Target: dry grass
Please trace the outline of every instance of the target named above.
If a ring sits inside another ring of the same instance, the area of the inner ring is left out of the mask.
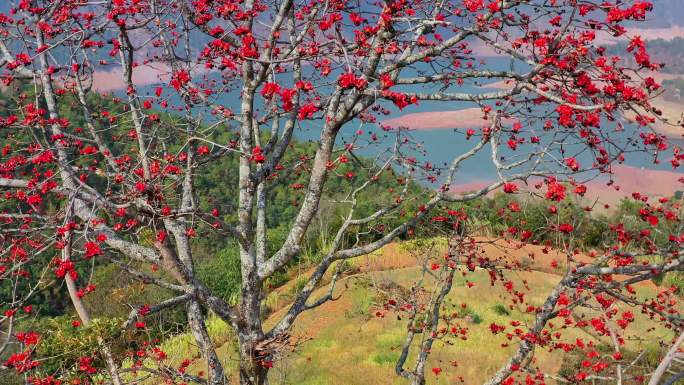
[[[393,313],[381,318],[350,311],[358,307],[358,301],[373,295],[372,288],[349,282],[347,291],[340,300],[325,305],[301,316],[292,334],[313,338],[278,363],[273,374],[285,384],[389,384],[402,383],[393,371],[405,333],[405,320],[399,320]],[[452,340],[453,345],[436,343],[427,368],[440,367],[444,370],[440,376],[428,374],[428,384],[457,384],[462,378],[466,384],[478,384],[483,382],[505,362],[516,346],[504,346],[508,342],[503,335],[493,336],[489,329],[490,323],[507,324],[513,319],[530,321],[531,317],[513,309],[510,315],[501,314],[495,308],[505,302],[504,290],[499,286],[490,287],[487,272],[477,271],[467,277],[476,285],[472,288],[467,288],[463,279],[459,280],[449,297],[451,304],[469,303],[468,311],[482,318],[481,324],[463,323],[469,329],[466,340]],[[511,279],[519,286],[524,279],[530,286],[530,302],[540,304],[558,280],[558,276],[541,272],[521,272]],[[419,270],[414,267],[410,268],[364,274],[378,279],[391,279],[406,286],[418,278]],[[556,373],[560,367],[562,356],[557,353],[550,353],[538,348],[533,363],[547,373]],[[638,318],[637,325],[632,331],[633,335],[650,340],[668,340],[670,333],[664,330],[647,331],[650,324]],[[577,338],[592,339],[591,335],[579,330],[563,331],[563,339],[572,343]],[[642,295],[652,295],[652,287],[641,287]],[[638,349],[640,342],[629,342],[629,348]]]
[[[412,244],[393,244],[371,255],[357,259],[353,264],[354,274],[345,277],[338,283],[335,294],[342,297],[301,315],[291,333],[294,340],[301,341],[294,351],[284,354],[271,372],[271,384],[300,384],[304,385],[335,384],[403,384],[393,371],[405,333],[406,321],[391,312],[383,318],[375,316],[376,298],[375,283],[391,281],[408,288],[419,278],[420,272]],[[508,316],[501,311],[502,304],[510,303],[501,285],[490,286],[488,274],[483,270],[468,274],[468,280],[476,284],[471,288],[466,287],[464,278],[459,277],[448,299],[449,303],[455,307],[462,303],[468,303],[468,312],[481,318],[481,323],[463,321],[462,325],[468,327],[467,340],[452,340],[453,344],[436,343],[428,363],[428,384],[448,384],[459,383],[461,377],[466,384],[480,384],[509,357],[515,346],[505,346],[508,342],[503,335],[492,335],[489,328],[490,323],[507,324],[513,319],[528,321],[532,318],[514,308]],[[531,271],[512,273],[509,277],[518,288],[526,281],[530,288],[528,299],[531,303],[540,304],[559,278],[557,269],[551,267],[551,261],[556,260],[563,266],[563,256],[553,251],[545,252],[542,247],[530,246],[516,248],[515,244],[499,244],[485,247],[484,252],[491,256],[501,255],[505,245],[511,259],[529,258]],[[268,301],[273,312],[265,323],[270,326],[285,312],[297,285],[294,280],[270,293]],[[223,323],[212,325],[212,335],[219,346],[219,354],[227,369],[235,373],[237,355]],[[653,324],[640,319],[639,311],[632,309],[637,316],[637,324],[630,337],[638,336],[650,341],[669,340],[670,332],[661,329],[647,330]],[[559,354],[537,349],[533,364],[550,373],[557,372],[562,362]],[[196,356],[196,350],[185,336],[179,336],[164,343],[165,348],[172,349],[174,357]],[[591,335],[579,330],[563,331],[563,338],[571,343],[577,338],[591,339]],[[638,290],[642,296],[653,295],[656,289],[653,285],[640,285]],[[444,371],[437,377],[429,371],[433,367],[441,367]],[[197,363],[190,366],[190,372],[196,373],[204,369]],[[627,342],[630,349],[637,350],[641,342]],[[323,295],[329,288],[323,286],[312,297]],[[578,256],[588,262],[590,257]]]

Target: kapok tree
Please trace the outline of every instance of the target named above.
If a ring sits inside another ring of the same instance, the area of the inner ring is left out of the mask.
[[[582,206],[581,191],[548,180],[535,186],[522,201],[515,199],[504,202],[496,212],[505,219],[506,229],[487,238],[481,234],[492,234],[492,225],[482,220],[479,203],[443,210],[424,224],[443,236],[425,243],[414,251],[423,268],[409,295],[386,299],[376,316],[383,317],[396,313],[407,320],[407,332],[394,370],[413,384],[425,384],[428,379],[446,375],[463,383],[471,382],[456,369],[473,360],[468,351],[429,362],[432,353],[450,345],[458,345],[471,337],[473,326],[468,318],[483,306],[451,292],[460,285],[460,293],[489,291],[502,300],[495,311],[506,316],[506,321],[487,320],[491,345],[482,350],[489,353],[492,348],[510,349],[511,354],[498,370],[493,370],[485,384],[542,384],[549,380],[555,383],[624,383],[673,384],[683,377],[676,358],[684,339],[680,286],[667,278],[681,277],[684,261],[681,256],[682,213],[681,198],[662,197],[653,201],[637,192],[621,204],[635,207],[636,218],[616,213],[610,216],[582,214],[593,210],[594,205]],[[550,272],[557,275],[556,284],[541,294],[535,282]],[[587,235],[601,230],[601,241],[587,248]],[[562,363],[559,373],[549,371],[549,362]],[[556,358],[537,356],[542,350]]]
[[[660,86],[644,73],[655,69],[639,36],[632,37],[626,55],[634,55],[638,68],[625,68],[618,57],[606,57],[598,42],[607,37],[626,36],[625,24],[644,19],[652,4],[642,1],[490,0],[344,2],[340,1],[120,0],[19,0],[0,16],[2,81],[17,93],[15,105],[3,112],[0,186],[3,192],[1,280],[14,288],[0,320],[10,342],[22,346],[4,365],[29,375],[40,367],[33,354],[38,338],[13,336],[13,323],[32,309],[21,309],[45,285],[65,283],[80,321],[87,324],[99,315],[90,313],[80,298],[93,289],[79,272],[95,260],[111,262],[139,281],[177,293],[166,301],[135,309],[120,328],[145,327],[144,316],[175,306],[185,306],[187,321],[207,368],[204,377],[164,365],[163,353],[150,348],[149,358],[131,367],[101,339],[99,350],[73,364],[79,377],[102,376],[115,385],[126,383],[134,370],[169,381],[226,384],[228,375],[207,332],[205,308],[229,324],[238,338],[240,384],[262,384],[298,316],[332,299],[332,292],[319,298],[311,296],[337,262],[370,253],[404,235],[415,233],[437,208],[478,198],[500,187],[510,194],[523,187],[521,182],[545,180],[550,187],[568,181],[580,187],[582,178],[610,172],[612,165],[634,152],[649,152],[655,161],[668,147],[664,138],[648,126],[654,119],[649,101]],[[266,281],[297,259],[331,181],[346,187],[338,204],[346,213],[329,245],[283,316],[265,329],[261,311]],[[444,166],[423,161],[419,156],[430,148],[415,142],[405,130],[382,126],[382,116],[434,103],[456,110],[466,105],[482,110],[483,125],[454,133],[454,143],[467,147]],[[236,304],[219,295],[197,276],[193,244],[216,236],[232,238],[238,248],[242,283]],[[295,173],[305,180],[292,186],[297,211],[283,239],[276,244],[270,236],[271,189]],[[470,194],[453,193],[459,171],[473,159],[489,159],[497,180]],[[208,167],[227,159],[237,178],[213,182],[234,186],[237,197],[210,196],[198,185]],[[372,212],[359,215],[360,196],[381,177],[400,173],[392,200],[374,200]],[[105,110],[92,94],[116,74],[123,89],[113,100],[117,107]],[[360,174],[340,171],[361,149],[374,159]],[[292,156],[294,139],[315,133],[313,156]],[[409,187],[414,180],[431,186],[430,195],[413,196]],[[625,112],[638,123],[622,126]],[[497,82],[500,90],[485,89],[487,82]],[[419,209],[405,213],[408,201]],[[507,376],[497,375],[491,383],[501,383]],[[499,58],[484,61],[484,51]],[[398,224],[388,222],[404,213]]]

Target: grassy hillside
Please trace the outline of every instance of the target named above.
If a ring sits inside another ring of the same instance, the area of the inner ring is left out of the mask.
[[[338,299],[302,315],[291,334],[296,346],[284,350],[271,375],[271,384],[331,385],[402,384],[394,370],[406,332],[406,321],[393,312],[379,318],[375,313],[382,306],[387,290],[401,291],[409,288],[419,278],[421,270],[415,257],[416,245],[412,242],[390,245],[370,256],[362,257],[349,266],[348,273],[337,286]],[[469,289],[464,277],[458,277],[446,304],[459,313],[459,326],[468,330],[465,338],[453,338],[449,344],[436,342],[428,363],[428,384],[481,383],[497,370],[517,346],[508,342],[502,334],[493,336],[489,328],[490,323],[507,324],[512,320],[529,321],[531,316],[506,305],[505,289],[499,285],[491,287],[487,271],[476,271],[466,278],[475,285]],[[552,251],[544,254],[541,247],[526,246],[521,249],[509,249],[509,259],[521,260],[525,258],[529,271],[521,271],[509,276],[516,286],[527,282],[530,288],[530,302],[540,304],[557,281],[564,267],[562,254]],[[636,325],[630,331],[623,351],[626,356],[644,350],[654,363],[661,351],[656,341],[668,341],[672,334],[666,329],[649,329],[653,324],[637,313]],[[216,320],[211,323],[212,333],[226,367],[234,370],[237,356],[227,326]],[[549,373],[562,373],[575,363],[572,359],[563,361],[560,354],[538,349],[534,357],[534,365]],[[297,288],[297,279],[272,292],[269,299],[276,309],[265,323],[270,325],[286,311],[288,302]],[[196,355],[190,336],[180,335],[164,343],[164,348],[169,350],[170,364],[175,367],[183,357]],[[563,332],[563,340],[573,343],[576,337],[589,341],[596,339],[591,330],[575,329]],[[488,255],[501,254],[501,249],[515,246],[500,242],[483,248]],[[652,296],[658,288],[651,284],[643,284],[636,287],[640,297]],[[197,374],[205,369],[194,363],[189,369]],[[430,372],[431,367],[440,367],[444,371],[438,376]],[[551,267],[551,261],[560,261],[558,268]],[[327,288],[322,287],[317,294],[322,295]],[[460,303],[468,303],[467,308],[461,308]],[[589,256],[579,256],[588,262]],[[433,256],[442,254],[436,249]],[[549,379],[548,384],[557,383]]]

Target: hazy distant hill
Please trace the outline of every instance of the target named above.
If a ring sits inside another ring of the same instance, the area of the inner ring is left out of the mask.
[[[666,65],[661,72],[673,74],[684,74],[684,38],[677,37],[671,40],[665,40],[661,39],[651,40],[647,41],[647,48],[653,62],[662,63]],[[627,44],[625,41],[620,43],[607,47],[609,55],[620,55],[631,65],[635,64],[633,55],[625,55]]]
[[[639,28],[665,28],[671,26],[684,26],[684,0],[650,0],[653,4],[654,7],[653,12],[649,15],[648,20],[644,23],[638,23]],[[631,0],[626,2],[631,3]]]

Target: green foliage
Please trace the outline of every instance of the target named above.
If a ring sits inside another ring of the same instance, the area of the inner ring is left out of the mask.
[[[191,333],[187,332],[169,337],[161,343],[160,349],[165,352],[168,356],[176,365],[181,361],[189,357],[195,357],[200,354],[195,339]],[[206,319],[207,330],[210,337],[215,346],[222,346],[229,343],[229,349],[236,349],[237,344],[234,344],[235,340],[235,335],[232,330],[225,322],[215,315],[210,313]]]
[[[684,293],[684,275],[680,272],[669,272],[664,275],[661,285],[667,287],[674,287],[677,291],[680,294]]]
[[[236,303],[241,287],[240,257],[236,246],[231,248],[226,248],[216,253],[213,258],[205,258],[204,261],[197,266],[197,277],[218,295],[231,303]]]
[[[550,201],[534,198],[521,198],[517,195],[500,193],[495,195],[452,206],[452,209],[464,211],[468,215],[471,228],[481,234],[495,236],[510,235],[513,228],[518,235],[528,231],[531,235],[529,242],[535,241],[545,243],[557,244],[561,239],[556,227],[561,223],[568,223],[574,225],[573,239],[580,247],[588,248],[597,246],[602,240],[608,228],[604,221],[592,215],[573,201],[565,200],[555,204],[558,210],[557,214],[549,213]],[[517,205],[521,211],[515,212],[509,208],[513,205]]]
[[[71,317],[62,316],[53,318],[46,318],[42,321],[46,324],[39,328],[46,331],[41,336],[40,342],[37,346],[37,355],[44,358],[39,368],[41,372],[50,373],[60,370],[69,371],[70,365],[81,357],[92,355],[98,356],[99,348],[98,338],[105,341],[121,353],[124,348],[121,344],[122,339],[115,338],[120,329],[121,319],[113,318],[100,318],[94,319],[87,325],[81,325],[75,328],[71,323]],[[104,367],[101,356],[94,366]]]
[[[290,278],[287,272],[282,270],[275,272],[272,276],[268,277],[265,283],[266,288],[270,290],[281,286],[289,282]]]
[[[479,324],[483,322],[483,317],[470,307],[468,307],[460,311],[459,316],[467,320],[471,323],[475,324]]]
[[[379,365],[396,365],[397,362],[400,356],[400,353],[397,349],[393,351],[380,351],[372,354],[370,358],[375,363]]]
[[[366,291],[362,291],[352,297],[352,307],[345,312],[345,317],[349,319],[359,317],[366,318],[370,317],[370,310],[374,303],[374,296]]]
[[[508,308],[504,305],[499,303],[492,307],[493,311],[498,315],[510,316],[510,312]]]
[[[623,199],[607,220],[611,223],[618,223],[622,224],[625,230],[632,233],[637,234],[643,231],[649,231],[649,242],[653,242],[660,247],[665,248],[673,246],[669,239],[669,234],[675,234],[679,232],[677,221],[672,221],[661,218],[655,226],[651,224],[641,215],[640,210],[649,208],[646,203],[632,199]],[[642,245],[637,242],[632,242],[627,248],[637,248]],[[682,210],[664,205],[665,208],[677,212]]]
[[[302,291],[308,281],[308,277],[306,276],[299,276],[295,278],[294,283],[290,290],[292,294],[296,294]]]
[[[475,313],[473,314],[471,319],[472,323],[477,324],[478,324],[482,323],[483,319],[479,314]]]

